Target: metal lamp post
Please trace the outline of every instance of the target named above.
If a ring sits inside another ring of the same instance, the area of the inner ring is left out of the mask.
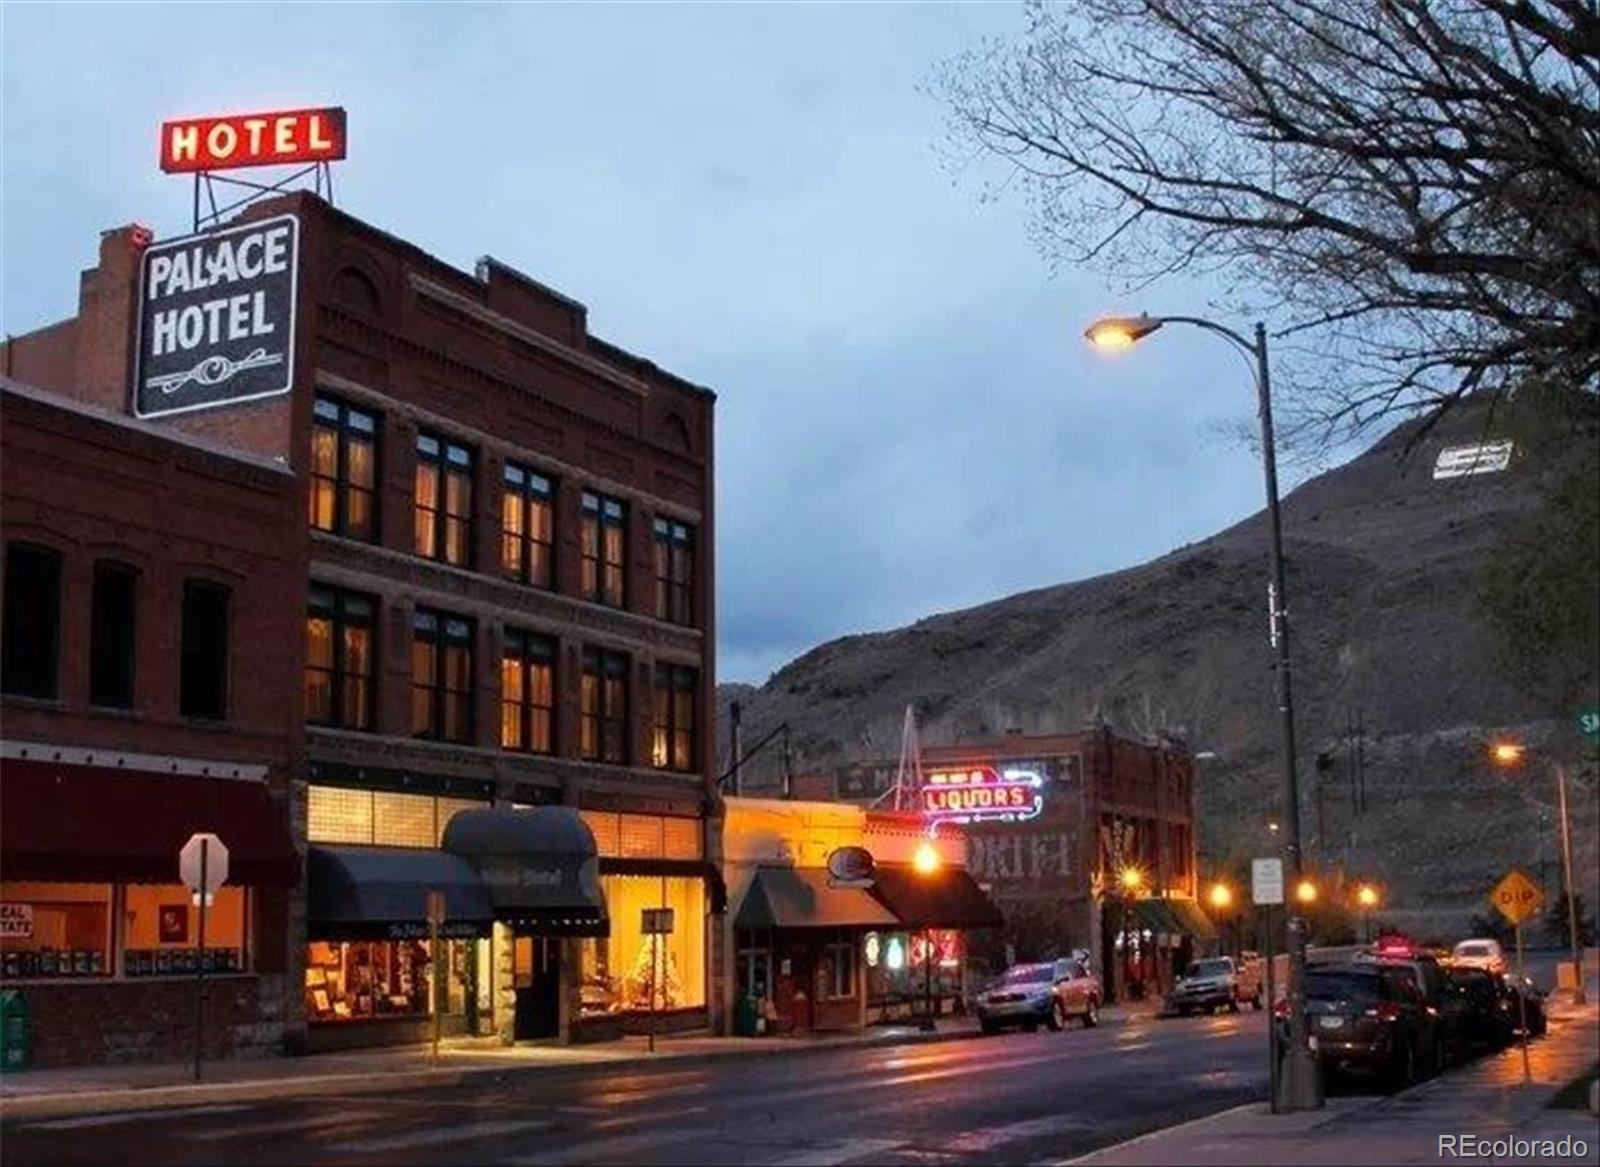
[[[1255,323],[1252,340],[1227,327],[1196,316],[1142,316],[1099,319],[1086,330],[1087,339],[1101,347],[1128,347],[1167,324],[1189,324],[1222,337],[1253,360],[1262,448],[1263,475],[1268,516],[1270,561],[1269,592],[1270,639],[1276,654],[1276,689],[1281,741],[1281,797],[1284,819],[1282,846],[1286,883],[1295,887],[1301,879],[1301,841],[1286,588],[1266,329],[1264,323]],[[1306,923],[1300,905],[1291,900],[1286,906],[1288,968],[1288,1047],[1283,1058],[1280,1106],[1286,1110],[1313,1109],[1323,1104],[1317,1061],[1308,1046],[1304,1004],[1306,953]]]

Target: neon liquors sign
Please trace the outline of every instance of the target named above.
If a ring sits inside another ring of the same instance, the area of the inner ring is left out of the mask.
[[[920,792],[924,816],[932,820],[959,823],[995,821],[1022,822],[1038,816],[1042,812],[1044,779],[1036,771],[1013,768],[999,769],[988,765],[929,771]]]
[[[294,215],[283,215],[148,247],[142,260],[134,405],[137,416],[150,417],[221,406],[287,393],[292,388],[299,223]]]

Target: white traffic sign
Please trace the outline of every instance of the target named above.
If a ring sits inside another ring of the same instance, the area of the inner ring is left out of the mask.
[[[181,880],[193,893],[211,895],[226,881],[229,871],[229,850],[217,835],[207,832],[193,834],[180,851],[179,864]]]
[[[1284,881],[1282,859],[1274,857],[1253,859],[1251,868],[1252,882],[1252,902],[1257,905],[1283,904],[1284,900]]]

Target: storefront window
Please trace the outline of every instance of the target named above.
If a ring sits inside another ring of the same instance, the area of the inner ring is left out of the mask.
[[[855,993],[857,940],[848,933],[838,933],[824,946],[823,962],[817,982],[826,997],[836,999],[853,997]]]
[[[644,815],[586,809],[579,812],[595,837],[598,852],[602,857],[693,860],[702,857],[701,820],[697,818]]]
[[[772,990],[772,948],[771,933],[766,930],[739,930],[736,935],[736,993],[758,1001],[770,998]]]
[[[429,941],[400,941],[316,942],[309,946],[306,971],[306,1010],[312,1021],[342,1021],[429,1014],[431,1001]]]
[[[111,885],[66,883],[8,882],[0,885],[0,958],[6,979],[36,977],[79,977],[108,976],[114,971],[111,959]]]
[[[308,791],[308,840],[313,843],[375,845],[422,848],[438,847],[450,818],[460,810],[483,807],[488,803],[465,799],[312,785]]]
[[[183,885],[130,885],[124,888],[123,917],[127,925],[123,943],[124,975],[134,977],[192,973],[199,958],[206,973],[240,972],[246,968],[247,893],[241,886],[220,887],[207,910],[203,957],[199,955],[199,908],[194,902],[194,895]]]
[[[624,875],[606,875],[601,880],[610,919],[610,936],[583,941],[582,1014],[588,1016],[643,1011],[651,1008],[652,961],[655,981],[654,1003],[657,1010],[700,1008],[705,1005],[705,898],[703,881],[698,878]],[[653,936],[643,933],[642,916],[644,908],[673,908],[674,928],[672,934]]]

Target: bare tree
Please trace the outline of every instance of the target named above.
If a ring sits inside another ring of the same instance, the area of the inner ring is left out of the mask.
[[[1001,160],[999,189],[1019,182],[1030,201],[1036,240],[1052,262],[1097,264],[1133,290],[1179,270],[1223,279],[1221,297],[1237,310],[1264,313],[1297,341],[1285,355],[1302,414],[1345,430],[1397,411],[1448,404],[1475,390],[1514,387],[1532,376],[1600,391],[1600,22],[1591,0],[1068,0],[1060,5],[1029,4],[1026,29],[1015,41],[987,43],[942,65],[932,86],[949,106],[954,162]]]

